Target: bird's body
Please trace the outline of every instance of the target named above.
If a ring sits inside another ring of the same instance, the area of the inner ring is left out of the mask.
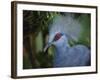
[[[77,21],[79,20],[75,20],[72,16],[68,15],[65,18],[64,16],[62,17],[60,16],[59,18],[54,21],[55,25],[53,24],[51,28],[50,26],[49,37],[48,43],[45,49],[43,50],[46,50],[49,46],[54,45],[55,47],[55,51],[53,61],[53,67],[66,67],[81,66],[89,66],[90,64],[90,51],[86,46],[81,44],[77,44],[73,46],[70,46],[69,43],[70,37],[71,37],[76,40],[78,40],[78,37],[81,31],[79,22]],[[57,28],[58,27],[60,28]]]
[[[53,42],[52,44],[55,45],[55,51],[54,58],[53,62],[54,60],[53,65],[55,67],[65,67],[80,66],[88,66],[90,63],[90,52],[88,48],[86,46],[82,45],[75,45],[71,47],[70,46],[68,42],[68,36],[66,34],[62,34],[62,35],[59,39],[59,40]],[[58,35],[58,33],[55,34]]]
[[[56,67],[66,67],[81,66],[86,66],[90,65],[90,52],[87,47],[86,47],[82,45],[75,45],[77,46],[69,47],[64,47],[66,48],[60,47],[60,49],[58,48],[56,48],[56,52],[55,53],[53,66]]]

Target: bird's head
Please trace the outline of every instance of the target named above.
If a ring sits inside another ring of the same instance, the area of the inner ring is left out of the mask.
[[[44,53],[50,46],[55,46],[57,48],[68,46],[69,46],[68,41],[68,36],[67,35],[63,33],[58,32],[56,33],[55,34],[53,37],[52,41],[48,42],[45,47],[44,49]]]

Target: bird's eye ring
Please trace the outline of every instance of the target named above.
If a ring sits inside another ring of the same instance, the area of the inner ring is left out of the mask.
[[[57,33],[55,36],[53,41],[56,41],[60,39],[62,35],[61,33]]]

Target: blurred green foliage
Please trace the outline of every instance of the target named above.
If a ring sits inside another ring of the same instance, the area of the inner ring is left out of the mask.
[[[52,66],[52,60],[54,59],[51,59],[52,57],[53,56],[43,52],[43,49],[46,43],[46,38],[48,34],[48,27],[50,22],[52,21],[53,17],[56,17],[54,16],[60,13],[56,12],[52,12],[36,11],[32,11],[24,10],[23,13],[23,44],[27,52],[24,52],[23,55],[25,55],[25,53],[28,54],[27,57],[23,56],[24,57],[23,60],[23,69],[37,68],[41,68],[50,67]]]
[[[89,49],[90,47],[91,41],[90,43],[91,39],[91,20],[90,22],[91,18],[90,14],[84,14],[80,16],[79,19],[80,22],[82,26],[82,31],[80,35],[80,37],[78,43],[79,44],[83,44],[87,46]]]

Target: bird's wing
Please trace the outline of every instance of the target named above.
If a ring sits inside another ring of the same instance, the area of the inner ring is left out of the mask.
[[[78,45],[71,47],[65,50],[65,49],[60,52],[60,55],[57,54],[55,59],[53,60],[55,60],[54,65],[54,67],[68,67],[81,66],[89,66],[90,64],[90,59],[91,61],[90,56],[90,52],[88,48],[82,45]]]
[[[68,55],[69,53],[69,60],[71,60],[71,64],[74,66],[86,66],[90,65],[90,51],[86,46],[82,45],[75,45],[77,46],[72,46],[74,47],[70,48]]]

